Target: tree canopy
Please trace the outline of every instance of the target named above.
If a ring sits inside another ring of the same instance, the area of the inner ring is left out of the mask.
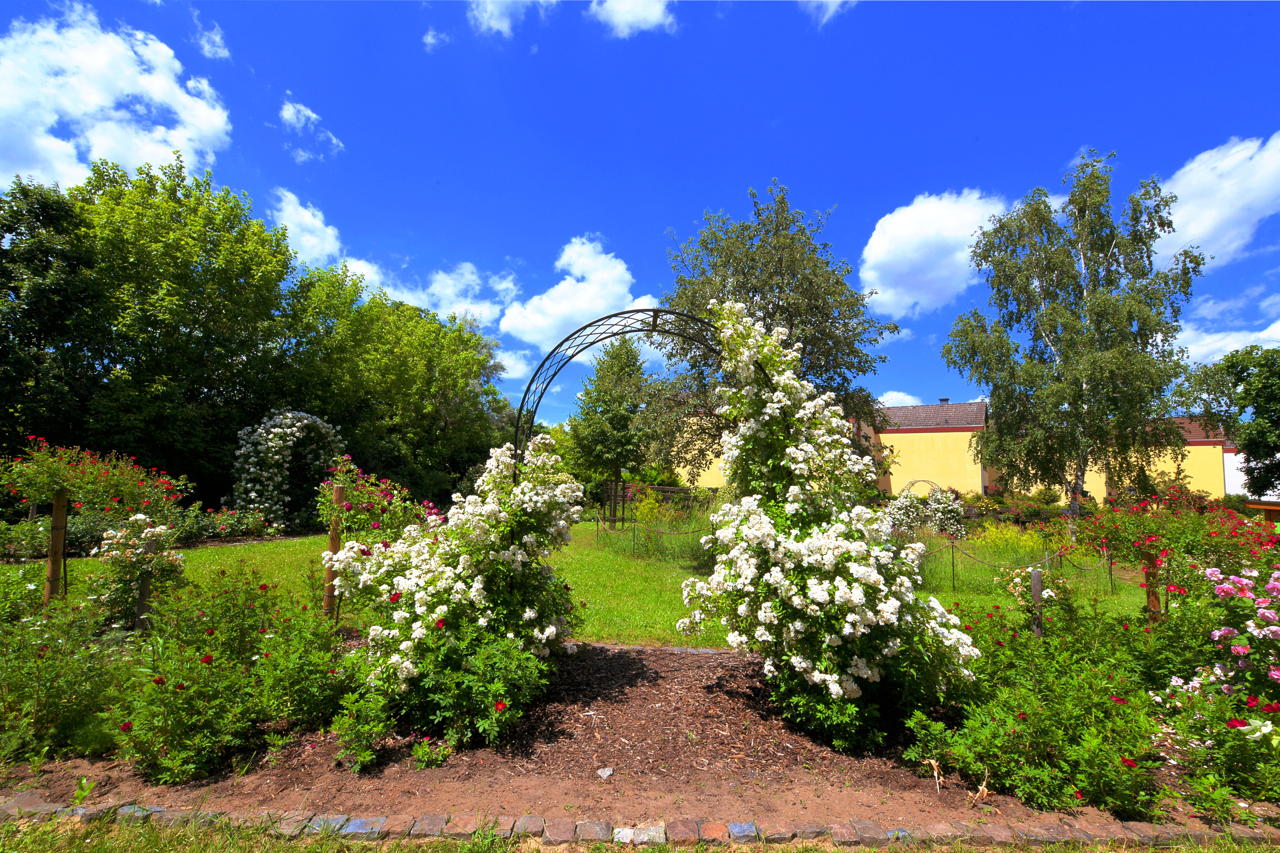
[[[710,300],[744,303],[750,313],[771,328],[788,328],[790,342],[802,344],[800,374],[822,392],[833,392],[846,414],[874,427],[882,424],[880,410],[870,392],[858,384],[858,377],[873,373],[886,357],[872,352],[885,336],[896,331],[896,325],[879,321],[867,314],[867,295],[849,284],[853,269],[847,261],[836,257],[830,244],[819,239],[828,214],[808,215],[790,205],[787,188],[775,180],[769,187],[767,200],[749,190],[752,206],[751,218],[736,220],[724,213],[706,213],[702,231],[670,252],[676,289],[663,303],[671,308],[707,318]],[[707,457],[707,444],[693,441],[690,416],[711,413],[717,406],[711,396],[718,368],[712,356],[684,340],[664,339],[656,342],[673,360],[689,367],[663,396],[680,415],[669,420],[671,430],[685,429],[683,442],[668,430],[666,447],[684,447],[679,465],[699,468]],[[721,425],[712,423],[704,431],[712,442],[718,438]]]
[[[1109,158],[1090,152],[1063,181],[1070,186],[1066,200],[1055,209],[1045,188],[1034,189],[1008,213],[996,217],[977,236],[971,259],[987,280],[992,317],[975,310],[957,319],[942,354],[947,364],[987,391],[989,410],[987,428],[975,434],[973,449],[981,463],[998,466],[1008,487],[1029,489],[1042,485],[1060,485],[1071,498],[1074,512],[1089,468],[1100,467],[1112,482],[1130,481],[1162,455],[1181,453],[1182,439],[1167,392],[1185,371],[1183,352],[1174,344],[1181,314],[1204,258],[1191,247],[1157,263],[1153,247],[1160,237],[1173,231],[1169,210],[1176,200],[1153,179],[1145,180],[1113,219]]]
[[[638,470],[644,464],[646,447],[645,430],[641,428],[641,413],[645,403],[646,377],[638,345],[629,337],[620,337],[606,344],[594,361],[592,374],[584,383],[577,414],[570,419],[569,430],[577,465],[594,478],[621,481],[625,472]]]
[[[1250,494],[1260,496],[1280,490],[1280,349],[1251,346],[1230,353],[1217,362],[1197,368],[1187,383],[1190,413],[1210,427],[1220,429],[1235,442],[1244,457],[1242,468],[1245,475],[1245,485]]]
[[[345,267],[300,268],[283,228],[272,228],[254,216],[249,197],[215,185],[211,174],[188,176],[181,158],[158,168],[145,165],[132,174],[108,161],[95,163],[85,183],[67,190],[17,180],[0,199],[0,454],[16,452],[33,433],[60,443],[120,452],[196,480],[201,498],[214,502],[229,494],[237,432],[277,409],[305,410],[339,427],[359,463],[411,486],[419,494],[441,501],[496,441],[511,408],[492,385],[499,371],[492,342],[464,321],[446,320],[368,288]]]

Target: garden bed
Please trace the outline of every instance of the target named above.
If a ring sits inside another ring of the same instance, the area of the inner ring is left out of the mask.
[[[133,802],[169,808],[188,807],[245,814],[268,810],[303,810],[347,814],[500,814],[607,820],[616,825],[691,818],[780,822],[809,820],[827,824],[857,816],[888,826],[921,827],[937,821],[996,821],[1018,825],[1057,821],[1057,815],[1043,816],[1007,796],[991,795],[975,808],[961,782],[915,775],[889,754],[859,757],[841,755],[784,725],[768,708],[757,663],[728,652],[585,645],[565,662],[549,693],[533,708],[504,749],[463,751],[437,769],[414,770],[406,740],[388,748],[385,764],[359,776],[336,764],[337,742],[328,734],[307,735],[258,760],[242,773],[229,772],[205,782],[165,787],[148,785],[123,762],[74,760],[47,763],[35,779],[27,768],[14,769],[1,786],[0,799],[20,787],[31,788],[53,802],[69,802],[82,776],[95,784],[85,805]],[[1093,809],[1081,809],[1074,817],[1096,826],[1120,826],[1114,819]]]

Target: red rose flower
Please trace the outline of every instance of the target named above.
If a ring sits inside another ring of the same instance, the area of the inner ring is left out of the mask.
[[[1232,729],[1245,727],[1249,725],[1245,719],[1234,718],[1228,720],[1226,723],[1227,727]]]
[[[505,711],[508,706],[504,701],[500,700],[495,702],[494,708],[499,712]]]
[[[212,663],[214,657],[210,654],[206,654],[199,659],[201,663],[208,665]]]
[[[177,691],[183,691],[187,689],[185,683],[179,682],[174,685],[174,689]]]
[[[126,733],[132,729],[133,725],[132,721],[126,721],[119,726],[119,730]]]
[[[403,594],[397,591],[389,596],[389,600],[391,603],[395,603],[399,601]]]
[[[166,683],[166,679],[160,675],[152,679],[152,681],[154,684],[162,686]]]
[[[436,621],[435,626],[438,629],[443,629],[445,626],[445,620],[441,619]]]
[[[1123,756],[1120,760],[1123,765],[1130,768],[1136,768],[1138,765],[1136,761],[1132,759]]]
[[[1125,698],[1117,696],[1111,696],[1110,698],[1114,703],[1121,704],[1127,704],[1130,702]]]

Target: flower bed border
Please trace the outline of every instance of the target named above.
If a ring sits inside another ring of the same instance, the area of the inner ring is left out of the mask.
[[[0,804],[0,820],[148,823],[165,826],[224,823],[240,827],[264,829],[276,837],[291,839],[322,833],[353,841],[470,839],[482,832],[499,837],[540,841],[543,846],[584,845],[610,842],[618,846],[781,845],[805,842],[837,847],[883,847],[888,845],[961,843],[973,846],[1040,846],[1054,844],[1166,847],[1207,844],[1222,839],[1270,845],[1280,844],[1280,829],[1262,823],[1256,827],[1234,824],[1220,831],[1137,822],[1097,823],[1047,815],[1042,823],[1017,823],[974,821],[929,823],[921,826],[886,827],[872,819],[852,817],[829,825],[809,821],[778,823],[737,820],[682,819],[646,825],[616,826],[607,821],[531,816],[488,816],[461,814],[359,816],[316,813],[308,810],[243,813],[205,812],[189,808],[165,809],[131,803],[94,806],[63,806],[43,801],[35,791],[25,791]]]

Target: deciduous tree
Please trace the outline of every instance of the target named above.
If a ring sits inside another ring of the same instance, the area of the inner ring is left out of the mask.
[[[1181,313],[1204,258],[1190,247],[1158,262],[1153,249],[1158,238],[1173,231],[1169,210],[1176,200],[1153,179],[1145,180],[1113,219],[1109,159],[1090,152],[1066,179],[1070,193],[1057,209],[1044,188],[1038,188],[980,232],[972,249],[972,261],[988,281],[992,317],[977,311],[959,317],[942,352],[947,364],[984,389],[990,401],[987,428],[975,434],[973,450],[982,463],[998,467],[1010,487],[1028,489],[1041,485],[1060,485],[1071,497],[1071,512],[1077,513],[1087,470],[1097,465],[1114,481],[1127,480],[1154,463],[1157,456],[1180,453],[1183,438],[1172,419],[1173,404],[1166,394],[1185,369],[1183,354],[1174,342]]]

